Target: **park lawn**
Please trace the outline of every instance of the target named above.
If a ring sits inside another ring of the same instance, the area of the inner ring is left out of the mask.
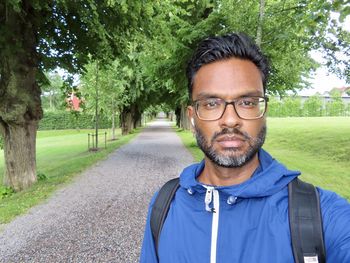
[[[8,197],[0,199],[0,223],[6,223],[12,220],[16,216],[25,213],[31,207],[41,202],[46,199],[58,188],[71,181],[73,177],[98,161],[106,158],[108,154],[128,142],[138,134],[141,129],[136,129],[133,133],[122,137],[119,129],[116,135],[118,139],[114,141],[108,140],[109,136],[107,136],[107,148],[96,152],[89,152],[88,147],[87,134],[93,130],[64,130],[38,131],[37,142],[37,173],[46,175],[46,179],[41,180],[28,190],[12,194]],[[3,178],[4,165],[3,152],[0,150],[0,183]],[[100,135],[99,143],[99,147],[104,147],[103,135]],[[5,188],[0,185],[0,192]]]
[[[350,200],[350,117],[325,117],[303,118],[297,117],[295,118],[268,118],[267,123],[268,128],[266,141],[264,147],[271,155],[291,169],[303,172],[301,178],[325,189],[334,191],[346,198]],[[197,161],[203,159],[203,154],[196,145],[195,139],[191,132],[187,131],[178,130],[178,133],[185,145],[189,150]]]

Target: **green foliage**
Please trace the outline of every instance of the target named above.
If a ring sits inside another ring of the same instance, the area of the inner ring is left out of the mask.
[[[62,97],[61,91],[63,86],[63,80],[61,76],[56,72],[52,71],[48,72],[44,72],[47,79],[47,82],[43,83],[42,83],[41,87],[42,91],[41,102],[42,100],[42,106],[44,110],[53,110],[62,109],[62,107],[65,101]]]
[[[301,100],[299,97],[295,97],[289,96],[291,97],[286,97],[284,100],[284,108],[288,110],[284,114],[289,117],[294,117],[301,116],[301,112],[302,108],[301,104]]]
[[[144,52],[141,56],[141,60],[148,85],[158,87],[158,96],[162,101],[174,106],[187,102],[187,96],[185,72],[186,63],[199,40],[210,35],[217,35],[230,32],[245,32],[254,38],[257,33],[260,1],[247,1],[243,3],[237,0],[211,1],[162,1],[161,5],[154,4],[155,15],[150,22],[152,30],[151,38],[144,46]],[[307,86],[309,73],[317,68],[318,64],[311,58],[309,51],[315,49],[326,50],[330,49],[347,50],[350,40],[346,38],[344,31],[339,44],[331,39],[337,39],[341,30],[339,24],[333,23],[332,28],[328,27],[331,20],[331,12],[342,9],[339,0],[338,4],[317,0],[302,2],[295,0],[288,1],[270,1],[265,7],[265,15],[262,21],[262,37],[261,48],[268,56],[272,64],[272,72],[268,86],[269,94],[284,94],[288,90],[297,90]],[[340,60],[337,56],[333,56],[333,64]],[[164,93],[169,94],[164,97],[160,94]],[[294,111],[291,115],[298,115]]]
[[[119,60],[117,59],[108,64],[101,66],[98,61],[90,61],[90,63],[85,66],[85,71],[81,79],[81,85],[79,89],[85,102],[85,111],[94,115],[96,114],[96,102],[98,106],[98,112],[104,114],[110,118],[113,112],[115,112],[119,109],[128,104],[130,99],[127,94],[126,89],[129,85],[126,78],[130,74],[130,69],[122,66]]]
[[[0,150],[2,150],[4,146],[4,141],[2,136],[0,133]]]
[[[332,90],[331,93],[331,99],[326,105],[326,111],[328,116],[342,116],[345,110],[345,106],[341,98],[341,94],[339,90]]]
[[[313,96],[311,96],[304,102],[303,107],[303,111],[302,109],[303,116],[307,117],[311,117],[322,116],[323,107],[323,103],[321,97],[317,94]]]
[[[55,112],[45,112],[44,117],[39,123],[39,130],[48,130],[71,129],[90,129],[94,128],[94,116],[90,114],[84,113],[77,113],[73,114],[68,111],[57,111]],[[107,116],[100,116],[99,122],[100,124],[100,128],[110,128],[111,124],[110,120],[108,120]]]
[[[269,97],[268,108],[267,107],[267,112],[269,116],[280,116],[283,114],[281,113],[283,106],[283,102],[282,104],[281,100],[277,99],[277,97],[271,96],[273,97]]]
[[[268,114],[269,116],[290,117],[301,116],[302,112],[301,98],[292,96],[288,97],[288,96],[278,100],[277,98],[273,97],[270,98],[270,101],[268,105]]]
[[[39,173],[38,171],[37,176],[38,181],[43,181],[47,179],[47,177],[44,173],[40,172]]]
[[[3,186],[0,185],[0,200],[3,199],[10,197],[11,195],[15,193],[15,192],[11,187],[7,187]]]
[[[325,98],[322,99],[319,95],[310,96],[304,103],[301,102],[301,98],[296,96],[290,97],[284,97],[280,99],[273,97],[269,98],[268,109],[268,116],[273,117],[301,117],[334,116],[350,116],[349,107],[350,103],[345,104],[340,96],[340,93],[334,93],[331,98],[327,103]]]

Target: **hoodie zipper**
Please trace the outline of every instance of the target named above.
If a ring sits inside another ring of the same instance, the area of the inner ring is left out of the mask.
[[[218,228],[219,218],[219,192],[214,187],[204,186],[207,189],[205,199],[205,203],[206,209],[207,211],[212,213],[212,221],[211,242],[211,248],[210,259],[210,263],[216,263],[217,245]],[[210,208],[210,203],[212,203],[212,208]]]

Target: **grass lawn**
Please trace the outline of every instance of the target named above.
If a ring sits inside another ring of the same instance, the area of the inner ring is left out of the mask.
[[[139,133],[139,130],[135,130],[133,134],[125,136],[120,136],[120,129],[117,133],[118,140],[108,142],[109,136],[107,136],[107,148],[96,152],[88,152],[87,134],[93,130],[53,130],[51,131],[39,131],[37,137],[37,173],[44,174],[46,179],[40,181],[28,190],[13,194],[8,197],[2,199],[0,194],[0,223],[5,223],[10,221],[16,216],[24,213],[31,207],[45,200],[54,190],[68,182],[77,174],[81,172],[99,160],[106,158],[109,153],[129,141]],[[0,182],[2,182],[4,170],[4,160],[3,151],[0,151]],[[99,135],[99,147],[104,147],[104,134]],[[4,189],[0,184],[0,192]]]
[[[267,136],[264,148],[275,158],[287,166],[288,168],[302,171],[302,179],[316,185],[336,192],[349,200],[350,200],[350,117],[316,117],[314,118],[268,118],[267,124],[268,128]],[[178,130],[178,133],[186,146],[194,156],[197,161],[203,158],[203,154],[196,145],[195,139],[191,132]]]

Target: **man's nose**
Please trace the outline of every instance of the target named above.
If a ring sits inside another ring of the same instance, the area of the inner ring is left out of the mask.
[[[233,104],[228,104],[220,120],[220,125],[227,127],[233,127],[240,126],[241,124],[242,119],[238,116],[234,107]]]

